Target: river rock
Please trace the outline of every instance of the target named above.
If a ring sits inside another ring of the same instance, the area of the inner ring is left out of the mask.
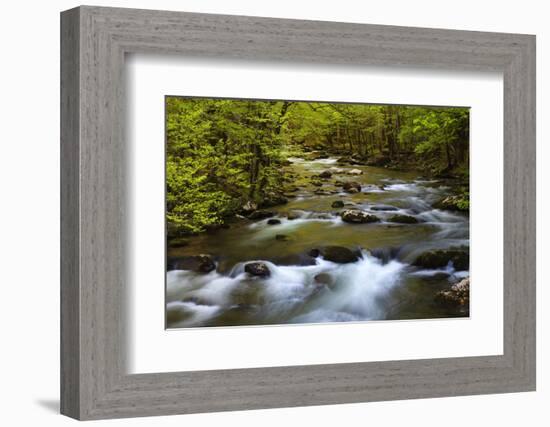
[[[354,193],[361,192],[361,186],[358,182],[352,181],[350,182],[345,182],[343,185],[344,192],[345,191],[349,193]]]
[[[300,218],[302,216],[300,212],[295,211],[291,211],[287,213],[287,219],[290,220],[294,220]]]
[[[316,248],[309,250],[308,255],[311,257],[316,258],[320,256],[320,250]]]
[[[335,167],[331,167],[330,170],[333,174],[341,174],[345,172],[344,169]]]
[[[346,174],[351,175],[359,175],[363,174],[363,171],[358,169],[352,169],[346,172],[348,173]]]
[[[276,225],[281,224],[281,221],[280,220],[275,218],[270,218],[272,219],[268,219],[267,224],[270,225]]]
[[[399,255],[400,251],[400,247],[381,247],[375,248],[369,251],[371,255],[381,260],[383,264],[386,264],[393,260],[400,259]]]
[[[358,224],[371,223],[381,221],[377,216],[361,211],[357,210],[347,210],[343,212],[341,217],[343,221],[349,223]]]
[[[408,215],[395,214],[388,218],[389,223],[390,222],[408,224],[414,224],[418,223],[418,221],[415,217]]]
[[[265,195],[260,207],[264,208],[271,207],[279,205],[288,203],[288,199],[283,196],[283,194],[271,192]]]
[[[345,247],[337,246],[327,246],[322,248],[316,249],[312,249],[309,253],[310,256],[314,257],[322,256],[326,260],[336,263],[344,264],[356,262],[360,257],[357,253]]]
[[[261,262],[250,262],[252,263],[247,263],[244,268],[245,272],[253,276],[262,277],[269,277],[270,275],[270,271],[268,267],[265,263]]]
[[[276,240],[279,241],[287,241],[289,240],[289,236],[282,234],[277,234],[275,237]]]
[[[315,179],[311,181],[311,184],[314,186],[320,187],[324,184],[320,181]]]
[[[325,190],[319,188],[314,191],[314,194],[319,195],[330,195],[333,194],[329,191]]]
[[[332,208],[343,208],[344,206],[344,201],[340,200],[335,200],[331,205]]]
[[[193,271],[197,273],[208,273],[216,269],[216,266],[211,256],[206,254],[199,254],[201,255],[190,256],[186,256],[174,262],[175,269],[180,270],[188,270]]]
[[[435,302],[442,306],[447,307],[454,307],[465,306],[469,304],[469,291],[470,279],[466,278],[458,283],[452,286],[450,290],[446,290],[437,292],[434,298]]]
[[[422,254],[413,262],[414,266],[430,269],[445,268],[451,261],[455,270],[469,270],[469,253],[467,250],[457,249],[449,249],[447,250],[439,250],[429,251]]]
[[[248,201],[242,206],[241,211],[244,215],[249,215],[258,209],[258,208],[257,204],[251,201]]]
[[[316,286],[317,285],[323,286],[325,285],[329,287],[329,288],[333,286],[334,284],[334,278],[328,273],[318,273],[314,278]]]
[[[248,218],[252,220],[264,219],[272,217],[276,214],[275,213],[271,211],[263,210],[256,210],[249,215]]]
[[[319,174],[319,177],[325,179],[331,178],[332,174],[332,172],[328,170],[325,170]]]

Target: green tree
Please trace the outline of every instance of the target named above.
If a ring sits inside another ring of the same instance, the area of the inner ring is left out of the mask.
[[[221,225],[250,201],[258,205],[268,205],[281,201],[281,190],[285,179],[283,166],[287,153],[308,150],[318,150],[335,155],[349,156],[367,163],[379,164],[378,159],[382,159],[385,166],[422,169],[423,173],[446,174],[453,172],[467,173],[468,167],[469,112],[467,108],[426,107],[308,102],[240,100],[166,97],[166,179],[168,232],[173,235],[198,233]],[[464,203],[468,201],[466,184],[464,191]]]

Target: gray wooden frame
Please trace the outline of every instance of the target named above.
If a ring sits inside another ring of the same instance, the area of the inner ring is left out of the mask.
[[[61,413],[79,419],[95,419],[313,405],[476,394],[535,390],[535,37],[530,35],[488,33],[356,24],[93,7],[84,6],[61,13]],[[125,291],[126,265],[124,97],[124,57],[131,52],[169,53],[197,57],[236,58],[351,65],[366,64],[441,68],[455,70],[487,70],[504,72],[504,355],[494,356],[436,359],[128,375],[125,369]]]

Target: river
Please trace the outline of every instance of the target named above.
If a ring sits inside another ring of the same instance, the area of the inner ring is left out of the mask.
[[[452,192],[452,182],[422,179],[417,172],[405,172],[367,166],[351,165],[341,166],[334,157],[309,161],[291,157],[288,172],[293,180],[287,193],[290,202],[270,209],[278,223],[269,225],[269,219],[237,221],[228,228],[190,238],[186,247],[168,249],[168,269],[166,283],[167,327],[224,326],[434,318],[469,316],[468,307],[444,307],[434,303],[434,294],[469,276],[469,271],[456,271],[451,263],[438,269],[425,269],[411,265],[419,255],[429,250],[469,247],[469,219],[467,214],[434,209],[431,204]],[[171,261],[179,257],[198,254],[210,254],[216,262],[216,269],[206,274],[185,270],[172,270]],[[357,261],[341,264],[307,256],[311,249],[334,245],[353,249],[362,255]],[[376,215],[381,221],[365,224],[352,224],[344,222],[338,213],[347,209],[356,209]],[[270,277],[254,277],[244,271],[244,265],[251,261],[262,261],[269,269]],[[417,223],[400,225],[387,220],[396,213],[416,218]],[[346,181],[355,181],[361,185],[361,193],[349,194],[340,185]],[[333,175],[327,179],[316,178],[320,173],[328,170]],[[332,208],[333,202],[342,200],[344,208]],[[287,219],[289,211],[295,219]]]

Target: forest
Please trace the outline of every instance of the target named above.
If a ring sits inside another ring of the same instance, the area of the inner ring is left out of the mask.
[[[358,165],[404,171],[417,171],[422,178],[452,179],[458,182],[456,196],[453,200],[455,210],[467,211],[469,207],[468,191],[469,141],[469,108],[464,108],[283,101],[269,101],[201,98],[166,97],[166,208],[167,230],[169,238],[193,235],[224,226],[236,215],[247,214],[255,210],[285,203],[287,190],[295,184],[285,168],[289,163],[289,158],[296,157],[308,160],[337,157],[339,164]]]

